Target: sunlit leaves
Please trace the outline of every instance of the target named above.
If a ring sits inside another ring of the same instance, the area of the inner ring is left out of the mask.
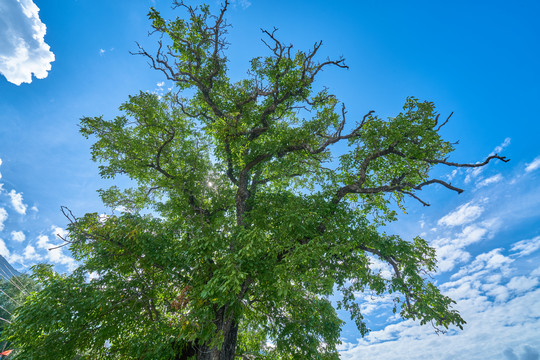
[[[72,275],[58,275],[46,266],[35,267],[35,275],[44,290],[31,296],[20,310],[8,336],[27,358],[53,358],[53,348],[57,358],[162,359],[219,352],[228,346],[239,354],[267,359],[336,359],[342,323],[328,299],[337,288],[343,296],[338,305],[349,312],[363,336],[368,332],[358,293],[394,297],[394,313],[437,326],[462,325],[464,321],[451,307],[453,302],[429,282],[429,273],[435,270],[435,251],[422,239],[405,240],[382,232],[379,225],[395,220],[396,204],[404,209],[403,199],[422,190],[434,165],[444,162],[454,146],[440,137],[438,115],[433,104],[408,97],[401,113],[384,120],[370,112],[351,129],[344,105],[326,89],[316,91],[315,78],[323,67],[346,67],[342,59],[316,62],[320,41],[309,51],[297,51],[279,41],[273,32],[263,31],[270,55],[253,58],[247,78],[233,82],[227,76],[225,5],[217,15],[212,15],[208,6],[194,7],[176,1],[187,17],[168,21],[152,8],[149,15],[154,30],[161,35],[155,56],[140,48],[154,69],[161,70],[179,91],[163,96],[142,92],[127,99],[116,118],[86,117],[81,120],[81,134],[93,140],[92,159],[100,163],[100,175],[106,178],[128,177],[134,187],[125,189],[115,186],[99,191],[104,203],[115,210],[112,215],[89,214],[69,218],[69,247],[81,265]],[[331,161],[341,143],[339,162]]]

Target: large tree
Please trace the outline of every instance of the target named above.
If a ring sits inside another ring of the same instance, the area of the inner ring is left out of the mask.
[[[163,97],[141,91],[119,107],[123,114],[109,121],[100,116],[81,119],[81,134],[96,139],[91,152],[105,179],[127,174],[136,186],[127,190],[114,187],[100,191],[105,205],[125,210],[119,215],[102,216],[94,212],[77,218],[64,208],[70,222],[67,243],[81,265],[70,275],[57,274],[48,267],[37,267],[34,273],[45,289],[32,295],[17,312],[9,334],[21,358],[164,359],[232,359],[236,357],[278,359],[336,358],[342,322],[327,297],[334,293],[343,295],[338,306],[349,311],[363,335],[368,331],[354,293],[393,294],[396,313],[441,328],[465,323],[452,306],[453,301],[430,282],[428,274],[436,269],[435,251],[421,237],[408,240],[380,231],[381,226],[395,219],[395,208],[404,206],[405,197],[429,205],[418,194],[429,185],[442,186],[459,194],[462,190],[441,179],[429,178],[430,169],[438,165],[453,167],[481,167],[493,159],[506,160],[496,155],[474,164],[461,164],[447,160],[454,144],[442,139],[438,132],[449,119],[440,119],[433,103],[408,97],[401,113],[384,120],[370,112],[350,126],[343,103],[314,81],[323,68],[347,68],[343,59],[317,61],[320,42],[307,51],[296,51],[278,39],[274,31],[263,31],[269,55],[253,58],[247,78],[233,83],[227,76],[225,3],[214,16],[207,6],[194,7],[175,1],[175,6],[188,15],[168,22],[154,8],[149,12],[153,30],[161,36],[155,52],[140,48],[139,53],[176,85],[176,91]],[[374,261],[386,262],[394,274],[389,278],[369,265]],[[343,155],[331,156],[337,146]]]

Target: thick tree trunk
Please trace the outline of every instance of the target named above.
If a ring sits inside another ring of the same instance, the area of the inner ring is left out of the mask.
[[[234,317],[225,317],[226,307],[220,308],[217,313],[217,319],[216,323],[218,332],[223,333],[224,340],[220,348],[212,348],[208,346],[204,346],[200,347],[197,356],[197,360],[234,360],[236,354],[236,350],[238,331],[238,323]]]
[[[233,360],[236,354],[236,350],[238,330],[238,323],[233,319],[230,324],[229,330],[226,335],[223,343],[221,349],[220,357],[219,360]]]

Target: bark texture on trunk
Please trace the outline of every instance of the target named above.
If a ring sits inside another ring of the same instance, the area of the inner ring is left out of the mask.
[[[234,360],[236,354],[236,350],[238,331],[238,323],[232,315],[226,316],[227,308],[222,306],[217,312],[217,321],[216,319],[217,332],[223,335],[224,340],[220,347],[216,348],[217,347],[212,348],[208,346],[201,346],[197,354],[197,360]]]

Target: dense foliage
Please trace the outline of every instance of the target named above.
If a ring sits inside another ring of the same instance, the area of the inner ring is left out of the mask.
[[[45,289],[32,295],[16,313],[16,319],[9,329],[9,338],[16,346],[18,359],[186,359],[192,356],[198,359],[262,358],[267,359],[336,359],[342,322],[327,297],[338,290],[343,297],[338,306],[349,311],[363,335],[368,331],[354,293],[368,291],[375,295],[392,294],[395,298],[395,311],[405,318],[411,318],[443,328],[453,324],[461,328],[465,321],[451,307],[453,301],[439,292],[426,275],[436,269],[435,251],[420,237],[409,240],[381,232],[379,226],[395,219],[395,205],[402,207],[405,196],[426,204],[417,193],[432,183],[459,192],[463,191],[428,174],[435,165],[478,167],[499,156],[493,156],[478,164],[457,164],[446,160],[454,145],[442,139],[438,131],[447,121],[440,121],[433,103],[408,98],[401,113],[384,120],[370,112],[351,126],[347,124],[345,108],[335,96],[313,84],[318,74],[325,67],[346,67],[343,59],[319,62],[315,59],[321,43],[306,51],[295,52],[277,39],[274,32],[265,32],[269,55],[252,59],[247,79],[233,82],[227,76],[225,4],[215,16],[206,5],[195,8],[176,2],[188,15],[168,22],[153,8],[149,14],[154,30],[163,36],[154,55],[141,48],[139,53],[176,85],[177,92],[162,97],[141,91],[120,107],[122,114],[111,120],[91,116],[81,120],[81,134],[96,140],[92,148],[93,160],[101,162],[100,174],[107,179],[126,174],[136,186],[130,189],[111,188],[100,191],[105,204],[124,212],[106,216],[90,213],[78,218],[63,209],[70,220],[68,246],[81,265],[71,274],[58,274],[45,265],[35,268],[36,277]],[[374,260],[385,262],[394,273],[390,278],[369,267]],[[336,157],[331,150],[338,145],[342,156]]]
[[[4,332],[5,327],[13,320],[12,315],[18,307],[22,305],[30,293],[41,290],[40,288],[30,275],[11,272],[11,267],[5,267],[0,271],[2,274],[0,277],[0,335]],[[10,344],[4,341],[0,345],[0,352],[6,350]]]

